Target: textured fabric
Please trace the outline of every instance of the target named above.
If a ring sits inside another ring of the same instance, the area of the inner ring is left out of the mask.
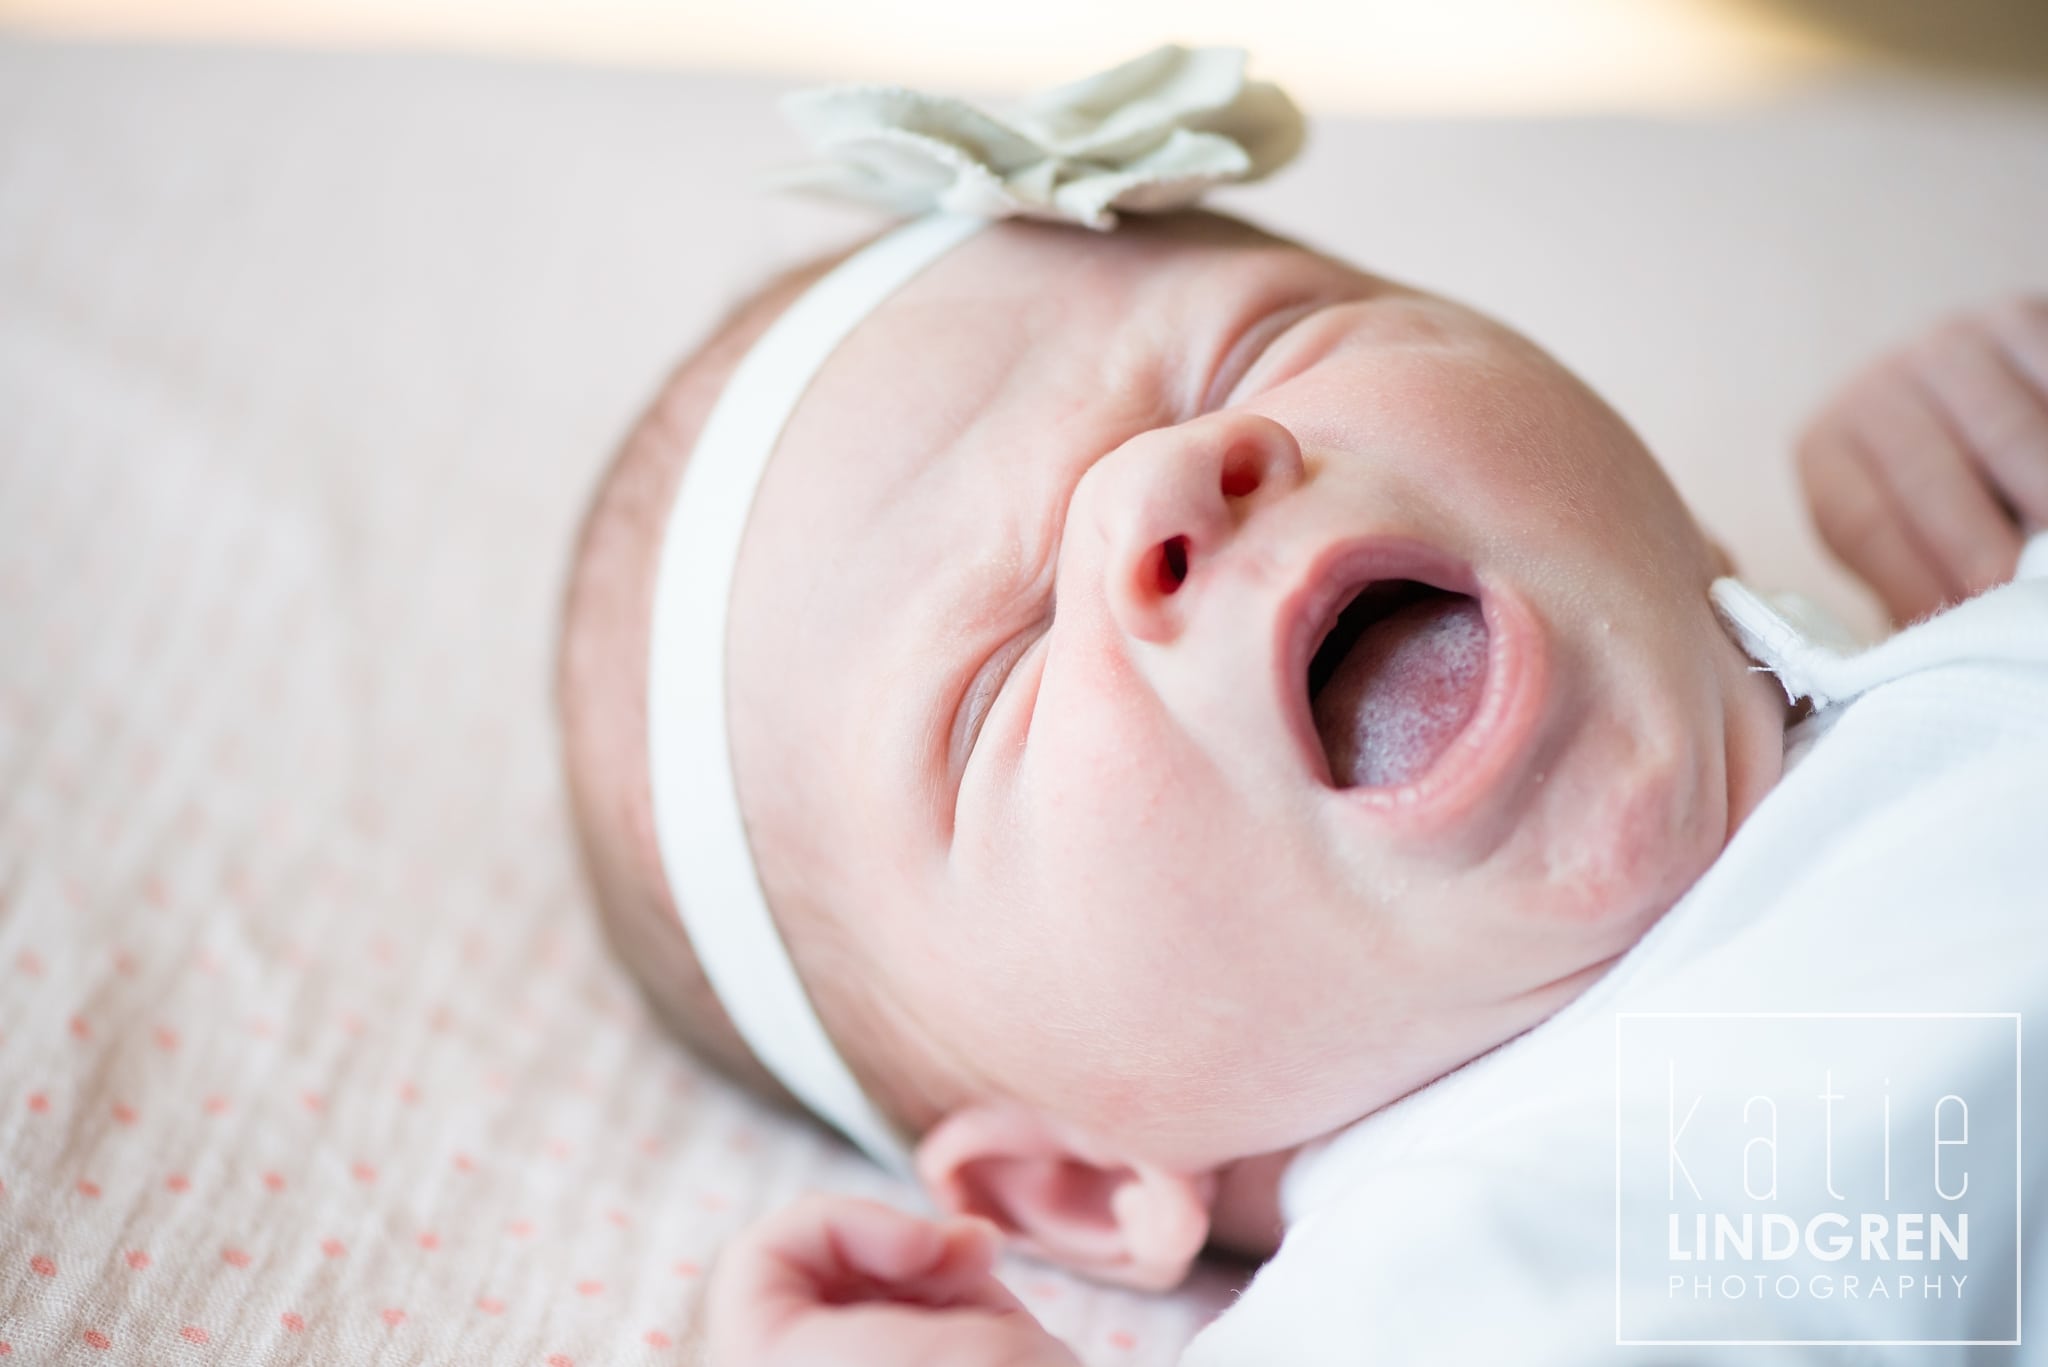
[[[1715,605],[1747,653],[1768,668],[1784,687],[1789,701],[1809,700],[1823,711],[1846,703],[1878,684],[1959,659],[2011,659],[2048,667],[2048,629],[2031,632],[2014,627],[2011,593],[1964,603],[1864,649],[1843,651],[1839,642],[1821,639],[1793,612],[1772,604],[1738,579],[1719,579],[1711,588]],[[2048,531],[2028,539],[2015,575],[2022,580],[2048,577]]]
[[[1529,1034],[1298,1156],[1282,1183],[1288,1238],[1236,1305],[1195,1340],[1184,1367],[1354,1363],[1363,1341],[1381,1362],[1656,1363],[1672,1361],[1670,1348],[1616,1348],[1620,1163],[1616,1152],[1617,1012],[2048,1012],[2048,963],[2041,958],[2042,816],[2048,812],[2048,575],[2009,584],[1848,657],[1812,643],[1758,595],[1724,579],[1716,597],[1757,659],[1819,708],[1787,734],[1805,755],[1757,807],[1704,878],[1593,988]],[[1848,1193],[1874,1189],[1879,1154],[1889,1183],[1890,1148],[1877,1114],[1867,1106],[1835,1121],[1832,1175]],[[1848,1339],[1841,1303],[1804,1297],[1773,1306],[1769,1339]],[[2003,1230],[1979,1230],[1980,1274],[2013,1271],[2010,1216]],[[1892,1059],[1895,1073],[1945,1067],[1967,1077],[1987,1064],[1928,1050]],[[2048,1232],[2037,1201],[2027,1201],[2026,1262],[2035,1263]],[[2002,1180],[2003,1210],[2016,1210],[2012,1170],[1970,1170],[1980,1190]],[[1760,1362],[1810,1362],[1813,1349],[1742,1348]],[[1993,1338],[1997,1331],[1963,1334],[1928,1312],[1920,1338]],[[1737,1053],[1723,1060],[1729,1077],[1766,1075],[1767,1061]],[[1404,1273],[1419,1264],[1457,1268],[1456,1280],[1422,1283]],[[1756,1132],[1745,1114],[1718,1150],[1737,1153]],[[1950,1349],[1951,1360],[2009,1361],[2006,1350]],[[2048,1110],[2033,1087],[2024,1128],[2038,1135]],[[1696,1151],[1720,1120],[1686,1125]],[[2025,1317],[2048,1310],[2037,1278]],[[1481,1288],[1489,1314],[1461,1313]],[[2010,1310],[2010,1292],[1976,1313]]]
[[[1262,178],[1292,159],[1304,140],[1303,119],[1291,100],[1272,83],[1245,81],[1246,54],[1240,49],[1167,46],[1024,100],[1004,119],[957,98],[893,86],[849,85],[793,93],[782,102],[786,114],[825,160],[776,177],[781,184],[848,196],[908,213],[939,209],[988,218],[1019,216],[1075,222],[1100,231],[1115,228],[1119,211],[1161,212],[1195,203],[1213,186]]]
[[[569,534],[598,465],[686,345],[740,290],[870,221],[744,192],[760,170],[794,154],[766,81],[412,58],[67,46],[0,41],[0,1337],[19,1362],[669,1363],[703,1265],[729,1230],[809,1184],[891,1194],[852,1154],[743,1102],[660,1039],[596,936],[570,862],[547,710],[547,642]],[[1382,270],[1478,300],[1555,347],[1636,423],[1755,581],[1801,587],[1868,623],[1806,533],[1782,454],[1794,426],[1842,368],[1952,303],[2048,273],[2048,179],[2009,173],[2037,158],[2048,119],[2024,101],[1852,93],[1727,122],[1323,122],[1296,171],[1217,198]],[[1170,1298],[1115,1294],[1014,1262],[1011,1283],[1092,1364],[1164,1364],[1230,1292],[1221,1272]]]

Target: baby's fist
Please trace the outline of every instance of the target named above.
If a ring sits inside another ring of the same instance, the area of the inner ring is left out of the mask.
[[[870,1200],[819,1194],[805,1197],[741,1232],[721,1255],[708,1281],[699,1332],[702,1367],[1078,1367],[1077,1361],[991,1273],[1000,1235],[987,1221],[959,1219],[933,1223]]]
[[[1853,376],[1809,426],[1797,451],[1802,482],[1816,527],[1831,550],[1878,593],[1895,622],[1910,621],[2011,578],[2025,533],[2048,525],[2048,296],[2018,296],[1955,316]]]

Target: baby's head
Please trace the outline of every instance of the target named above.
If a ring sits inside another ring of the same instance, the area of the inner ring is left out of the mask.
[[[1210,1235],[1255,1244],[1232,1182],[1256,1161],[1344,1125],[1526,1030],[1584,989],[1700,875],[1779,772],[1783,706],[1716,623],[1705,589],[1725,566],[1625,422],[1548,355],[1495,321],[1216,214],[1182,211],[1101,233],[1008,221],[957,245],[883,301],[833,352],[794,411],[759,487],[730,596],[729,726],[736,785],[759,881],[817,1013],[870,1097],[920,1141],[917,1169],[940,1203],[993,1216],[1046,1256],[1135,1285],[1171,1284]],[[697,430],[746,347],[828,263],[818,263],[757,294],[675,377],[629,439],[592,506],[567,603],[560,686],[571,792],[607,927],[662,1013],[715,1062],[773,1094],[698,974],[671,904],[650,825],[645,693],[653,573],[667,511]]]

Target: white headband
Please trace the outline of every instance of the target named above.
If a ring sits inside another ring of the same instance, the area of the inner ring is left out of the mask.
[[[962,102],[886,86],[838,87],[788,96],[783,110],[831,161],[784,178],[783,184],[847,194],[901,210],[931,210],[851,256],[813,285],[770,326],[736,367],[698,437],[665,529],[655,583],[648,682],[648,738],[654,829],[671,894],[704,975],[753,1055],[790,1093],[885,1167],[909,1175],[909,1146],[863,1091],[818,1020],[771,916],[752,859],[736,791],[727,721],[728,604],[740,546],[760,477],[795,407],[827,358],[869,313],[913,276],[996,217],[1029,216],[1112,229],[1118,209],[1159,212],[1193,203],[1212,184],[1257,179],[1292,157],[1302,142],[1301,116],[1276,86],[1244,80],[1241,50],[1167,47],[1030,100],[1007,123]]]
[[[727,608],[741,541],[759,478],[799,398],[843,338],[902,283],[987,222],[964,215],[932,214],[891,232],[836,267],[783,313],[736,367],[700,434],[667,524],[656,582],[650,648],[648,728],[654,827],[671,892],[705,977],[757,1058],[794,1096],[887,1168],[909,1172],[908,1147],[862,1091],[813,1011],[759,887],[737,799],[727,724],[726,655]]]

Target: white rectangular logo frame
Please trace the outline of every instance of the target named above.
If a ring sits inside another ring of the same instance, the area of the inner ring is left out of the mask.
[[[1615,1286],[1615,1346],[1692,1346],[1715,1347],[1840,1346],[1895,1347],[1963,1346],[2022,1347],[2024,1200],[2023,1092],[2021,1056],[2023,1036],[2021,1012],[1616,1012],[1614,1019],[1615,1105],[1615,1185],[1614,1208]],[[2014,1337],[2007,1339],[1914,1339],[1892,1340],[1848,1339],[1635,1339],[1622,1337],[1622,1025],[1629,1019],[1704,1020],[2002,1019],[2012,1021],[2015,1034],[2015,1156]]]

